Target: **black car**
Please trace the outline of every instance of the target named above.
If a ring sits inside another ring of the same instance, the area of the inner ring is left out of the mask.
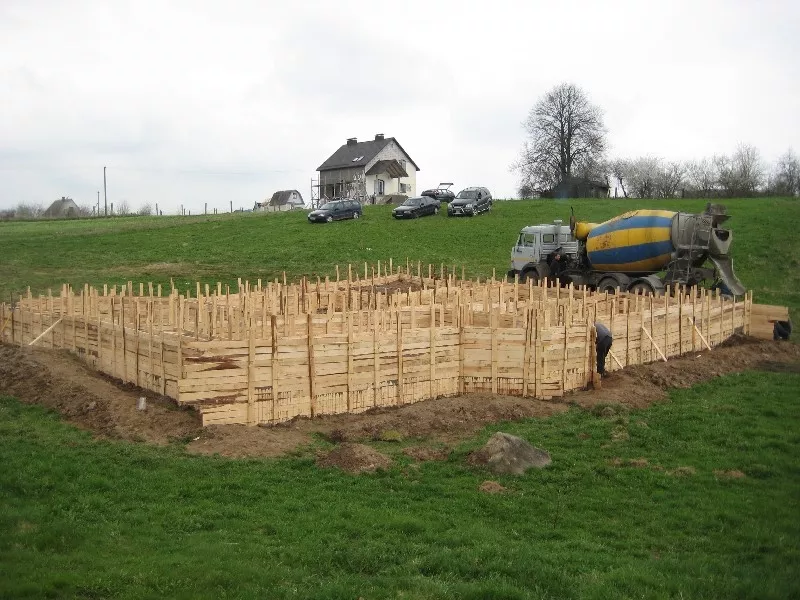
[[[423,191],[421,195],[430,197],[438,200],[447,203],[454,199],[455,195],[449,188],[454,184],[450,183],[440,183],[438,188]]]
[[[348,218],[357,219],[363,215],[363,210],[361,204],[355,200],[335,200],[326,203],[317,209],[312,211],[308,215],[309,222],[331,222],[335,220],[350,219]]]
[[[392,210],[392,216],[398,219],[407,218],[417,218],[421,216],[438,214],[440,207],[440,201],[427,196],[409,198]]]
[[[455,199],[450,202],[448,206],[448,216],[473,216],[491,210],[492,200],[491,194],[487,188],[483,187],[468,187],[459,192]]]

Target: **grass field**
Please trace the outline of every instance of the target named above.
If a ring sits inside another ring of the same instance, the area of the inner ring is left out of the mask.
[[[706,204],[701,200],[659,201],[601,200],[546,201],[496,202],[493,212],[471,219],[440,216],[400,222],[391,219],[391,206],[366,207],[363,220],[311,225],[305,220],[305,212],[181,217],[131,217],[102,220],[0,223],[0,297],[7,299],[29,285],[38,293],[67,282],[77,287],[83,284],[122,283],[132,280],[193,285],[194,281],[235,283],[237,278],[272,279],[285,271],[289,277],[331,275],[335,266],[392,259],[405,264],[407,258],[438,264],[465,266],[468,276],[490,276],[494,268],[500,277],[509,267],[509,252],[521,227],[560,218],[567,224],[571,205],[579,219],[600,222],[633,208],[663,208],[700,213]],[[796,317],[800,308],[800,237],[793,232],[800,222],[800,199],[744,199],[725,201],[732,218],[727,222],[734,233],[733,255],[736,272],[746,286],[755,290],[756,301],[789,305]]]
[[[632,413],[573,410],[551,418],[495,426],[457,450],[447,462],[411,467],[397,448],[386,442],[380,450],[395,454],[398,464],[384,473],[356,476],[316,468],[309,454],[271,461],[204,458],[184,455],[180,449],[95,441],[39,408],[0,399],[0,596],[10,598],[457,598],[791,598],[800,595],[800,525],[796,511],[800,495],[800,408],[800,375],[750,373],[725,377],[691,390],[674,392],[670,402]],[[495,428],[521,435],[553,453],[552,467],[523,477],[497,477],[463,466],[466,452],[482,444]],[[476,490],[485,479],[497,479],[508,492],[491,496]]]
[[[179,442],[168,448],[95,440],[42,409],[0,397],[0,598],[9,598],[647,598],[800,598],[800,521],[795,517],[800,498],[800,374],[749,372],[671,394],[671,401],[637,412],[571,410],[549,419],[497,424],[458,448],[447,462],[410,463],[395,443],[376,444],[397,461],[389,471],[356,477],[315,467],[311,448],[280,460],[235,460],[187,455]],[[88,221],[0,223],[0,293],[4,299],[30,285],[36,293],[69,281],[72,285],[152,281],[161,284],[224,281],[333,273],[334,265],[392,259],[465,265],[469,276],[506,272],[511,244],[521,226],[561,218],[567,223],[571,204],[580,219],[600,221],[639,206],[701,212],[704,201],[500,202],[490,214],[471,219],[426,218],[402,223],[391,220],[389,207],[366,207],[364,220],[309,226],[303,213],[198,217],[143,217]],[[728,200],[736,272],[758,301],[789,305],[796,320],[800,306],[800,202],[790,199]],[[553,453],[553,467],[520,478],[498,477],[465,466],[464,457],[498,429],[522,436]],[[491,496],[476,490],[485,479],[497,479],[509,491]]]

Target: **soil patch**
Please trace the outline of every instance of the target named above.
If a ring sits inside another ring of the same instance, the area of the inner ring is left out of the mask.
[[[68,352],[35,347],[0,345],[0,394],[13,396],[24,402],[41,404],[57,410],[70,422],[104,437],[163,444],[173,440],[189,440],[188,452],[236,457],[247,456],[273,457],[292,453],[313,442],[315,436],[321,435],[336,442],[360,442],[381,439],[389,432],[398,440],[419,440],[425,444],[452,446],[472,436],[487,424],[535,417],[544,418],[565,411],[573,404],[615,415],[629,408],[643,408],[665,399],[670,387],[684,388],[728,373],[756,369],[791,373],[800,371],[800,345],[783,342],[763,341],[737,336],[715,350],[688,354],[683,357],[613,372],[602,383],[602,389],[577,392],[552,401],[486,394],[471,394],[460,397],[436,399],[396,408],[382,408],[355,415],[335,415],[293,421],[271,427],[218,426],[201,429],[199,415],[188,409],[181,409],[172,401],[99,374]],[[136,401],[141,395],[147,398],[147,411],[136,411]]]
[[[482,483],[479,487],[479,491],[486,493],[493,494],[502,493],[508,490],[498,482],[494,481],[487,480]]]
[[[173,400],[106,377],[92,370],[75,356],[64,350],[54,350],[25,346],[0,345],[0,394],[12,396],[26,403],[36,403],[58,411],[67,421],[95,433],[99,437],[164,444],[174,441],[188,440],[198,436],[202,430],[199,415],[191,409],[179,408]],[[146,397],[147,410],[136,410],[137,400],[141,397]]]
[[[380,453],[371,447],[362,444],[346,443],[337,447],[317,460],[317,465],[321,467],[335,467],[347,472],[354,473],[373,472],[379,468],[385,469],[392,464],[392,460],[387,456]]]
[[[745,473],[739,470],[715,470],[713,474],[719,478],[728,479],[740,479],[746,477]]]

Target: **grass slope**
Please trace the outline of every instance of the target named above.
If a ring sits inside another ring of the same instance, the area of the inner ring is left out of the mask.
[[[182,288],[195,282],[235,284],[237,277],[272,279],[286,272],[289,277],[333,275],[335,264],[360,266],[390,259],[405,264],[407,258],[426,263],[466,266],[468,276],[490,277],[494,268],[500,277],[508,269],[510,249],[521,227],[560,218],[567,224],[571,205],[580,220],[600,222],[634,208],[662,208],[692,212],[703,211],[704,200],[608,200],[497,202],[492,212],[472,219],[440,216],[400,222],[391,219],[391,206],[366,206],[363,220],[310,226],[304,212],[183,217],[133,217],[102,220],[0,223],[0,297],[6,299],[30,285],[36,294],[66,282],[78,287],[84,284],[123,283],[129,280],[168,284],[172,277]],[[725,201],[732,217],[728,223],[734,233],[733,256],[737,273],[747,287],[755,290],[756,301],[789,305],[796,317],[800,308],[800,237],[793,231],[800,223],[800,199],[744,199]]]
[[[317,468],[308,454],[280,460],[231,460],[183,455],[179,447],[161,449],[132,444],[95,441],[42,409],[0,398],[0,597],[19,598],[66,597],[89,598],[652,598],[787,598],[800,596],[800,522],[795,511],[800,497],[800,409],[800,375],[750,373],[722,378],[693,389],[673,392],[671,401],[635,413],[573,410],[546,420],[533,420],[493,427],[455,453],[448,462],[409,466],[393,445],[398,463],[388,471],[360,477]],[[490,475],[464,467],[464,455],[498,429],[521,435],[553,453],[553,466],[520,478],[499,477],[508,493],[487,496],[476,489]],[[618,466],[621,460],[647,458],[645,466]],[[736,479],[714,473],[739,469],[746,477]]]

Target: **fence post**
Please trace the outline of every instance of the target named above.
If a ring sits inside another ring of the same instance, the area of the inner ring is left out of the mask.
[[[403,396],[403,353],[402,330],[402,323],[397,312],[396,325],[396,333],[397,341],[396,345],[397,355],[397,369],[398,373],[397,386],[397,399],[396,403],[398,406],[402,404]]]
[[[275,422],[276,418],[276,409],[278,401],[278,384],[279,380],[278,375],[278,346],[277,323],[277,317],[272,314],[270,318],[271,328],[271,368],[272,390],[271,422]]]

